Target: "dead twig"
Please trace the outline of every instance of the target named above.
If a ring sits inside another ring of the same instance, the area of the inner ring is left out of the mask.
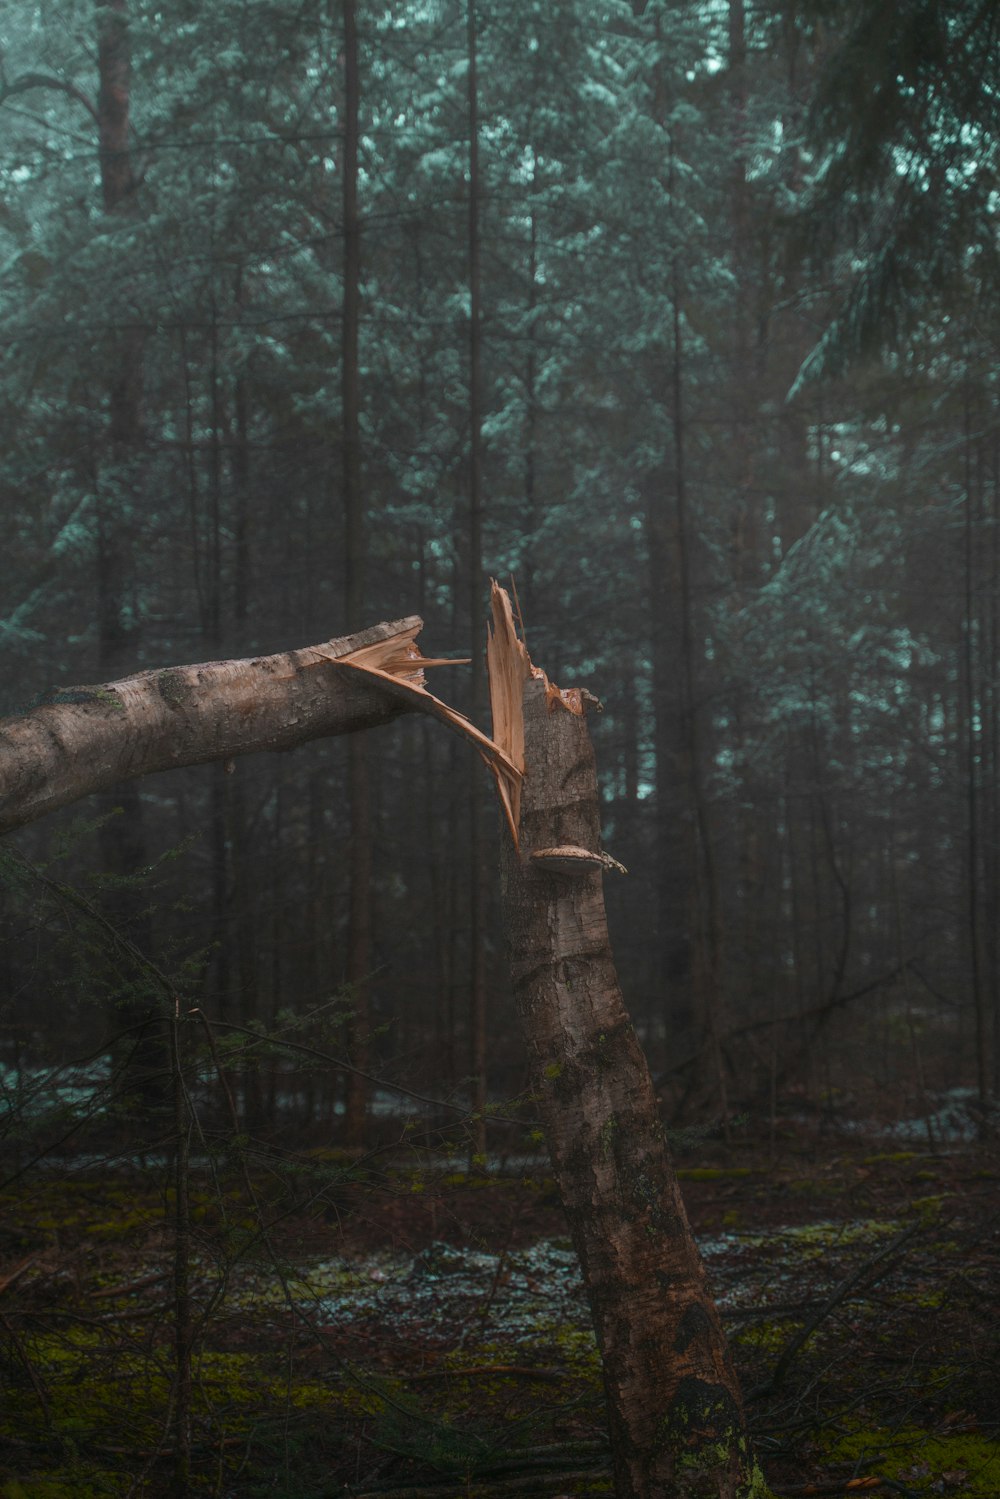
[[[90,1293],[90,1300],[107,1299],[122,1297],[164,1282],[171,1278],[171,1270],[163,1270],[146,1275],[127,1283],[111,1287],[100,1288]]]
[[[791,1339],[780,1356],[768,1381],[750,1391],[745,1398],[749,1401],[760,1399],[778,1391],[793,1360],[823,1322],[851,1293],[857,1286],[865,1282],[870,1286],[876,1283],[890,1267],[888,1262],[904,1248],[924,1226],[922,1220],[917,1220],[874,1255],[843,1279],[812,1317]]]
[[[47,1427],[51,1427],[51,1411],[48,1395],[21,1338],[6,1316],[0,1313],[0,1325],[8,1337],[29,1379],[42,1412]]]
[[[769,1320],[775,1317],[796,1316],[808,1310],[815,1304],[812,1300],[799,1302],[743,1307],[719,1308],[720,1318],[730,1320],[759,1318]]]
[[[504,1499],[508,1495],[530,1495],[534,1499],[540,1499],[549,1494],[557,1495],[572,1491],[575,1486],[594,1482],[595,1474],[601,1470],[595,1466],[582,1470],[544,1474],[532,1472],[522,1476],[513,1476],[490,1483],[477,1478],[475,1484],[477,1494],[495,1499]],[[456,1483],[419,1485],[400,1488],[367,1489],[357,1495],[355,1499],[465,1499],[470,1490],[466,1479]]]
[[[879,1490],[892,1487],[887,1481],[875,1475],[865,1477],[845,1479],[824,1480],[794,1485],[771,1485],[771,1492],[777,1496],[804,1496],[851,1495],[863,1493],[875,1493]]]
[[[559,1382],[567,1378],[566,1371],[555,1367],[499,1364],[462,1367],[444,1367],[410,1373],[408,1377],[410,1382],[443,1379],[491,1377],[518,1377],[541,1382]]]
[[[20,1261],[0,1279],[0,1293],[2,1293],[39,1259],[38,1253],[33,1253]]]

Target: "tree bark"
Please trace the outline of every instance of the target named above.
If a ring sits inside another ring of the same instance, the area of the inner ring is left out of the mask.
[[[86,795],[155,771],[232,758],[246,753],[289,749],[316,738],[354,732],[384,723],[420,703],[392,695],[392,680],[376,682],[336,662],[378,642],[409,641],[420,628],[420,619],[413,616],[315,646],[271,656],[152,670],[102,685],[58,689],[17,716],[0,721],[0,833],[11,831]]]
[[[557,705],[543,677],[526,680],[523,697],[525,778],[521,790],[518,853],[507,839],[502,876],[502,894],[514,993],[529,1054],[535,1092],[562,1198],[581,1263],[604,1369],[617,1494],[624,1499],[734,1499],[760,1491],[760,1479],[748,1447],[740,1392],[670,1159],[649,1072],[623,1001],[610,951],[600,871],[570,875],[549,872],[531,862],[531,850],[569,845],[597,852],[600,834],[595,762],[585,718]]]

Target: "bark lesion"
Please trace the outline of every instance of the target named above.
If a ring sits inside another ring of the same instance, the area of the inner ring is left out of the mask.
[[[159,671],[156,678],[156,686],[161,698],[170,709],[177,710],[184,706],[191,694],[192,688],[182,672],[170,669]]]
[[[115,684],[98,684],[60,687],[54,688],[42,694],[31,704],[29,708],[44,707],[95,707],[110,710],[114,712],[124,712],[124,704],[120,690]]]

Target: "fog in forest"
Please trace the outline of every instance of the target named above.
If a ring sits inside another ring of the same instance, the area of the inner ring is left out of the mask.
[[[38,767],[18,762],[10,725],[110,704],[108,684],[141,672],[299,651],[418,615],[430,690],[490,736],[485,650],[492,578],[507,588],[529,656],[560,689],[586,688],[595,755],[610,947],[680,1170],[777,1169],[783,1150],[864,1151],[877,1160],[994,1150],[1000,1085],[1000,405],[997,398],[1000,20],[995,6],[916,0],[217,0],[160,10],[142,0],[8,0],[0,17],[0,1152],[11,1191],[67,1177],[62,1209],[35,1204],[5,1239],[0,1269],[37,1250],[28,1224],[61,1214],[86,1163],[103,1162],[101,1194],[122,1165],[217,1172],[202,1206],[213,1225],[228,1182],[257,1223],[318,1201],[332,1224],[367,1170],[549,1178],[500,900],[507,834],[493,780],[475,746],[423,712],[274,752],[208,754],[65,802],[47,817],[17,811]],[[65,1493],[264,1493],[256,1456],[242,1481],[224,1453],[232,1430],[206,1436],[219,1477],[199,1466],[190,1359],[207,1309],[181,1315],[168,1404],[182,1424],[142,1435],[146,1476],[96,1478],[89,1466]],[[5,1321],[24,1408],[63,1418],[31,1320]],[[339,1492],[403,1492],[417,1468],[325,1461]],[[443,1218],[409,1237],[381,1206],[356,1254],[455,1240]],[[701,1236],[748,1226],[744,1201],[713,1204],[695,1175],[688,1207]],[[0,1494],[60,1499],[46,1468],[0,1455]],[[506,1249],[491,1240],[470,1189],[455,1210],[500,1257],[476,1294],[498,1315]],[[968,1457],[888,1469],[898,1492],[979,1468]],[[326,1160],[336,1183],[289,1186],[282,1173]],[[379,1448],[415,1458],[404,1411]],[[768,1472],[776,1492],[805,1492],[802,1466]],[[915,1175],[893,1180],[902,1198],[931,1200]],[[176,1462],[157,1488],[157,1442]]]

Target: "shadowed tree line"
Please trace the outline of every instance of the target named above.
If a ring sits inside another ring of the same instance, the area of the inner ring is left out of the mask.
[[[486,576],[514,574],[530,650],[562,682],[584,682],[605,704],[595,732],[607,847],[631,872],[607,892],[621,984],[670,1109],[773,1111],[806,1095],[907,1112],[950,1083],[994,1095],[998,1062],[998,427],[995,394],[995,17],[992,6],[746,6],[475,4],[182,6],[171,22],[139,3],[8,6],[1,23],[0,400],[0,613],[6,713],[34,697],[173,663],[264,655],[417,611],[429,653],[473,658],[438,690],[482,722]],[[359,1070],[286,1097],[279,1063],[247,1075],[239,1104],[257,1128],[285,1116],[359,1143],[374,1072],[477,1105],[524,1085],[490,871],[498,854],[488,786],[468,749],[408,717],[366,737],[131,784],[87,810],[103,821],[64,855],[66,871],[103,870],[105,910],[142,950],[180,954],[207,1014],[256,1029],[336,1003],[339,1044]],[[4,898],[6,1064],[57,1061],[103,1034],[101,1007],[66,991],[58,954],[15,889]],[[70,817],[16,835],[28,857],[51,860]]]

